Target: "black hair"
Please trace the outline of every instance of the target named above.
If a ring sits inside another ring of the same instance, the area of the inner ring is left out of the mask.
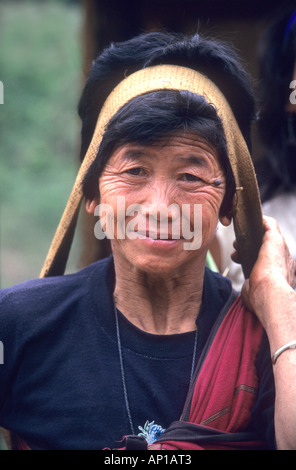
[[[81,138],[81,159],[83,159],[92,138],[98,115],[105,100],[115,86],[127,76],[138,70],[152,65],[167,64],[186,66],[199,71],[204,74],[216,84],[226,98],[230,105],[247,144],[250,149],[250,130],[251,122],[255,117],[255,106],[249,76],[234,50],[223,42],[204,38],[197,34],[189,36],[164,32],[150,32],[120,43],[115,43],[103,51],[93,63],[80,100],[78,111],[82,121]]]
[[[285,11],[273,21],[263,36],[260,46],[260,69],[261,73],[260,92],[261,109],[259,114],[258,125],[259,135],[265,148],[265,152],[256,165],[256,169],[263,202],[273,197],[276,193],[290,191],[296,184],[296,113],[287,113],[287,106],[292,89],[289,87],[293,77],[293,72],[296,59],[296,18],[291,22],[296,14],[295,7]]]
[[[106,163],[116,148],[126,143],[136,143],[142,145],[150,145],[162,141],[167,142],[174,133],[185,133],[192,132],[213,146],[217,154],[226,178],[227,195],[224,199],[220,212],[227,215],[231,210],[231,205],[235,188],[233,175],[228,158],[225,137],[221,121],[213,105],[208,104],[204,97],[195,94],[188,91],[160,90],[148,93],[132,99],[125,105],[112,117],[107,126],[96,158],[89,169],[83,181],[83,194],[88,199],[92,199],[98,195],[98,179]]]

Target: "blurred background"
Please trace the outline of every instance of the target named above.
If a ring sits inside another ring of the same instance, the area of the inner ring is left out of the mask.
[[[290,1],[269,0],[268,4],[252,0],[211,0],[205,1],[189,0],[69,0],[0,0],[0,79],[4,86],[4,102],[0,107],[0,287],[6,287],[30,278],[38,277],[56,228],[71,190],[79,163],[79,139],[80,125],[77,115],[77,105],[81,90],[93,58],[112,41],[124,40],[143,31],[166,29],[170,31],[193,33],[197,31],[232,43],[239,53],[256,82],[258,75],[257,53],[259,40],[268,23],[277,13],[278,9],[296,2]],[[104,255],[104,246],[98,244],[93,235],[94,222],[82,214],[74,243],[68,270],[75,270]],[[254,159],[260,157],[260,143],[254,146]],[[254,139],[256,144],[256,129],[254,129]]]
[[[0,105],[0,209],[1,287],[5,287],[38,275],[69,193],[71,189],[76,170],[79,136],[79,129],[76,109],[81,83],[81,36],[82,10],[80,2],[60,1],[10,1],[0,1],[0,79],[4,86],[4,104]]]

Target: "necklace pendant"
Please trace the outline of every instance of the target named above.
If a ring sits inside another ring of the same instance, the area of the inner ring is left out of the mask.
[[[149,445],[153,443],[164,433],[165,429],[163,429],[160,425],[154,424],[154,421],[150,422],[147,420],[143,428],[140,426],[138,426],[138,429],[142,431],[142,432],[138,434],[138,436],[143,437],[144,437],[148,444]]]

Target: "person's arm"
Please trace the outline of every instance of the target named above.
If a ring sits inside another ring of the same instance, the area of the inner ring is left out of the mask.
[[[291,256],[275,220],[266,216],[264,220],[265,232],[258,258],[249,279],[245,283],[242,290],[242,296],[247,306],[257,315],[267,334],[272,356],[282,347],[296,340],[296,293],[293,289],[296,285],[296,263]],[[296,349],[285,349],[278,357],[273,367],[276,391],[275,410],[275,435],[278,449],[296,449]]]

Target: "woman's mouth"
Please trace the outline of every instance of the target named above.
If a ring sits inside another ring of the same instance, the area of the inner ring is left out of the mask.
[[[148,239],[158,241],[170,241],[170,242],[179,240],[183,240],[183,236],[182,238],[179,233],[175,233],[169,232],[171,233],[158,231],[157,232],[153,231],[134,231],[130,233],[132,234],[132,238],[136,237],[137,238],[144,239]]]

